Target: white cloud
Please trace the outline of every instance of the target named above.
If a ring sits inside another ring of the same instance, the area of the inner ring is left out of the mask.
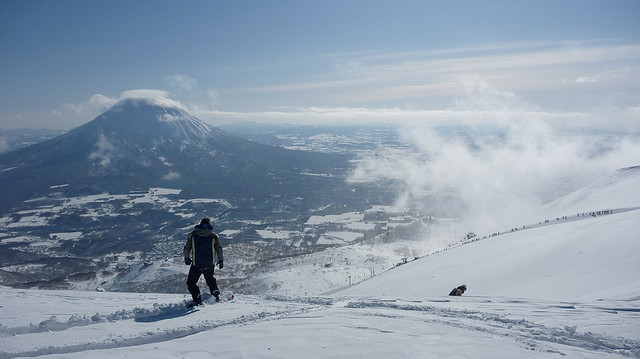
[[[234,94],[262,100],[267,97],[272,103],[286,97],[289,105],[307,103],[376,107],[411,103],[420,108],[441,108],[449,104],[452,98],[464,96],[467,90],[460,78],[470,74],[480,76],[501,90],[546,100],[541,105],[547,108],[562,108],[566,111],[586,110],[590,105],[599,105],[595,100],[627,106],[639,89],[636,79],[640,74],[640,45],[634,44],[588,43],[531,43],[527,44],[511,44],[481,48],[456,49],[445,51],[421,51],[380,54],[331,54],[324,58],[333,70],[302,77],[286,82],[234,90]],[[583,86],[586,81],[598,80],[607,73],[607,81],[597,81],[596,86]],[[618,91],[619,96],[607,96]]]
[[[598,80],[594,77],[580,76],[574,81],[577,83],[592,83],[597,81]]]
[[[114,105],[118,100],[101,94],[95,94],[89,98],[88,103],[89,106],[99,109],[106,109]]]
[[[71,128],[76,127],[93,119],[110,108],[120,101],[126,99],[146,99],[156,104],[163,106],[169,106],[187,110],[187,107],[179,101],[171,98],[171,94],[165,90],[145,89],[126,90],[117,97],[112,97],[101,94],[94,94],[84,102],[78,103],[68,103],[64,105],[60,109],[52,111],[46,116],[47,120],[57,125],[52,128]],[[39,122],[40,127],[43,127],[41,115]]]
[[[110,97],[100,94],[94,94],[85,102],[77,104],[68,103],[63,106],[63,109],[72,111],[76,114],[81,115],[92,113],[100,113],[106,110],[115,104],[119,99]],[[62,111],[62,113],[57,113],[60,115],[67,111]]]
[[[294,123],[303,125],[332,124],[363,124],[382,123],[409,126],[427,125],[432,126],[456,126],[465,125],[482,126],[499,125],[510,121],[525,122],[532,117],[561,128],[567,129],[590,128],[637,133],[640,114],[633,108],[602,107],[586,112],[550,112],[538,110],[485,109],[487,110],[471,109],[422,110],[395,108],[335,107],[303,107],[301,108],[279,108],[271,111],[253,112],[239,112],[202,109],[192,109],[191,113],[197,117],[215,125],[246,121],[251,121],[268,124]],[[473,101],[482,104],[491,102],[477,97]]]
[[[94,161],[96,161],[97,165],[103,169],[108,169],[111,165],[113,161],[114,157],[114,147],[105,135],[101,133],[95,145],[96,149],[90,154],[89,158]]]
[[[638,133],[638,124],[640,120],[638,106],[593,105],[579,111],[548,110],[514,91],[501,89],[495,83],[479,73],[460,73],[455,78],[455,82],[446,86],[457,89],[455,95],[448,96],[448,104],[437,109],[421,109],[410,105],[403,107],[337,106],[310,106],[304,107],[282,106],[266,111],[226,111],[201,107],[191,107],[192,113],[198,117],[213,124],[222,124],[240,121],[253,121],[263,123],[295,123],[299,124],[344,123],[388,123],[400,125],[427,125],[431,126],[448,125],[503,125],[510,122],[526,122],[532,118],[557,128],[567,129],[590,128],[624,132]],[[391,91],[401,91],[401,89],[391,89]]]
[[[176,87],[181,90],[189,92],[197,88],[197,83],[196,79],[184,74],[175,74],[177,75],[170,76],[166,79],[172,86]]]
[[[129,90],[122,93],[119,100],[130,99],[145,99],[151,101],[159,106],[174,107],[184,110],[187,110],[186,106],[179,101],[170,98],[170,93],[166,91],[153,89],[137,89],[133,90]]]
[[[259,78],[268,70],[268,78],[282,78],[260,86],[235,81],[232,89],[202,84],[191,76],[179,73],[165,78],[167,84],[176,90],[177,97],[164,90],[145,89],[125,91],[118,97],[96,94],[83,103],[69,104],[48,114],[46,120],[71,127],[87,122],[123,98],[149,98],[157,103],[187,109],[195,115],[214,124],[240,120],[311,123],[352,121],[356,122],[447,123],[494,121],[500,114],[509,113],[505,118],[525,118],[533,112],[535,116],[567,125],[594,125],[607,128],[612,123],[615,128],[631,127],[617,118],[604,118],[602,108],[614,109],[625,118],[632,118],[628,109],[638,105],[640,66],[640,45],[593,41],[589,42],[543,42],[492,44],[481,47],[383,53],[346,53],[321,55],[295,63],[294,69],[304,68],[310,71],[289,71],[278,76],[283,67],[264,67],[249,70],[232,69],[228,76],[239,74],[241,79]],[[44,122],[41,114],[24,115],[25,120]]]
[[[547,202],[605,176],[618,168],[640,164],[640,137],[618,137],[576,136],[561,134],[543,121],[533,118],[529,121],[510,123],[494,136],[479,134],[472,138],[456,137],[439,133],[436,129],[428,126],[408,126],[402,133],[404,139],[415,147],[415,153],[381,152],[361,159],[351,178],[352,181],[377,182],[391,180],[397,181],[401,193],[398,198],[398,206],[414,206],[423,204],[428,209],[426,194],[446,194],[451,197],[434,208],[435,213],[455,212],[462,217],[469,230],[491,230],[498,224],[512,223]]]
[[[640,162],[639,108],[599,108],[590,113],[547,113],[509,91],[500,91],[479,76],[467,76],[465,80],[465,95],[457,99],[452,109],[438,113],[418,112],[430,120],[424,121],[407,121],[401,133],[404,140],[416,149],[413,153],[385,151],[361,158],[351,177],[352,181],[374,182],[393,180],[399,184],[398,206],[426,205],[427,194],[447,194],[451,199],[438,204],[434,212],[445,211],[449,205],[452,211],[461,215],[468,230],[486,230],[521,217],[546,202],[607,175],[618,168],[636,165]],[[442,124],[461,125],[472,134],[468,137],[454,136],[437,131],[437,126]],[[580,128],[600,128],[630,133],[630,135],[594,134],[584,135],[579,132]]]
[[[177,180],[181,178],[181,177],[180,173],[173,171],[169,171],[169,173],[162,177],[162,180],[168,180],[166,181]]]

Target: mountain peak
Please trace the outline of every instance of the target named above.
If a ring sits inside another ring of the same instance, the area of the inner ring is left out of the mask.
[[[172,101],[168,102],[161,99],[151,98],[133,97],[119,101],[113,107],[82,127],[94,133],[98,131],[106,136],[115,136],[123,138],[130,138],[135,137],[142,141],[150,139],[159,140],[189,141],[200,140],[220,131],[191,115],[183,108],[179,102]]]
[[[306,194],[307,188],[312,185],[318,188],[317,178],[303,175],[305,171],[313,173],[332,173],[345,167],[345,157],[290,151],[277,147],[267,146],[234,136],[200,120],[170,101],[161,98],[123,97],[124,99],[88,123],[51,140],[0,156],[0,182],[4,186],[0,210],[12,208],[30,198],[49,195],[55,187],[64,184],[63,193],[73,196],[81,191],[97,193],[106,192],[126,193],[133,190],[155,187],[172,186],[181,188],[186,195],[208,193],[212,198],[225,197],[251,199],[275,192]],[[334,191],[333,179],[321,183],[328,192]],[[342,195],[343,187],[336,188]]]

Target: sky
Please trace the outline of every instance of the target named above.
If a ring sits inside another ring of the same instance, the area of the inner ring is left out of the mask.
[[[193,114],[214,125],[238,121],[309,124],[355,122],[454,124],[535,117],[565,126],[586,126],[628,132],[640,128],[640,0],[594,1],[590,0],[480,1],[232,1],[190,1],[0,0],[0,128],[40,128],[71,129],[89,121],[119,100],[133,94],[146,94],[179,102]]]

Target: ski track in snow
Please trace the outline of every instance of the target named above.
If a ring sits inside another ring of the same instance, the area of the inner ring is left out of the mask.
[[[232,306],[234,302],[226,303],[216,303],[209,301],[202,306],[194,308],[186,308],[189,301],[160,305],[156,305],[152,308],[138,308],[123,310],[108,314],[82,315],[72,315],[68,320],[61,322],[55,316],[36,324],[12,328],[0,327],[0,343],[7,341],[15,341],[18,336],[31,336],[30,343],[49,342],[41,336],[51,336],[58,332],[71,332],[77,329],[86,330],[86,326],[100,326],[100,337],[92,337],[80,343],[69,345],[49,345],[35,348],[31,350],[14,352],[0,351],[0,358],[29,357],[51,354],[64,354],[90,350],[119,348],[167,341],[230,325],[245,325],[253,322],[271,320],[306,312],[315,308],[307,302],[284,305],[268,306],[252,304],[256,307],[252,314],[246,315],[246,309],[242,310],[241,315],[228,318],[216,318],[216,306]],[[130,321],[129,330],[138,322],[140,327],[134,328],[135,334],[117,334],[118,326],[109,326],[108,324],[120,321]],[[177,323],[153,329],[148,325],[162,321]],[[182,319],[190,316],[193,320],[189,320],[187,325]],[[253,303],[245,302],[242,305],[250,305]],[[0,348],[6,347],[1,343]],[[201,313],[201,318],[196,317]]]
[[[244,296],[229,303],[210,303],[192,310],[186,308],[187,301],[162,304],[154,303],[152,308],[125,309],[105,314],[83,315],[74,314],[67,321],[59,321],[54,317],[28,326],[0,327],[0,347],[8,348],[7,342],[30,343],[0,352],[0,358],[29,357],[52,354],[67,354],[90,350],[119,348],[164,342],[211,330],[220,330],[232,326],[243,326],[288,318],[304,318],[337,315],[353,317],[398,319],[429,324],[437,324],[512,339],[528,350],[562,354],[557,345],[584,349],[591,353],[612,354],[640,358],[640,340],[609,336],[605,334],[579,331],[575,325],[556,326],[531,320],[531,312],[540,312],[540,322],[552,317],[565,317],[563,323],[579,322],[593,316],[608,317],[629,316],[631,321],[640,320],[640,306],[635,302],[627,306],[621,304],[611,308],[589,304],[563,303],[507,298],[489,298],[478,297],[417,299],[380,299],[345,297],[324,297]],[[385,333],[385,328],[355,327],[344,330],[373,329]],[[122,320],[127,322],[127,333],[118,333]],[[55,341],[61,335],[72,340]],[[81,335],[88,332],[93,335]]]
[[[532,350],[536,350],[542,345],[538,342],[551,342],[595,351],[640,357],[640,341],[623,338],[618,338],[590,332],[584,333],[576,332],[576,326],[550,327],[523,319],[513,319],[504,315],[468,310],[455,310],[425,305],[420,301],[409,303],[393,300],[350,302],[346,307],[353,308],[376,309],[379,313],[372,315],[398,315],[404,311],[416,311],[424,314],[422,320],[429,322],[444,324],[470,330],[486,332],[495,335],[513,338]],[[569,305],[565,306],[558,305],[541,307],[540,310],[576,310],[575,306]],[[639,308],[627,308],[628,311],[637,312]],[[612,310],[605,308],[596,308],[602,310]],[[386,311],[382,309],[393,309],[393,311]],[[367,316],[373,313],[366,313]]]

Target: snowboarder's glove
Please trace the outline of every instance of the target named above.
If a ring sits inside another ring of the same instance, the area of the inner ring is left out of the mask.
[[[185,264],[187,265],[191,265],[192,262],[190,258],[186,257],[185,258]]]
[[[218,261],[218,265],[219,269],[222,269],[223,267],[223,261]]]

